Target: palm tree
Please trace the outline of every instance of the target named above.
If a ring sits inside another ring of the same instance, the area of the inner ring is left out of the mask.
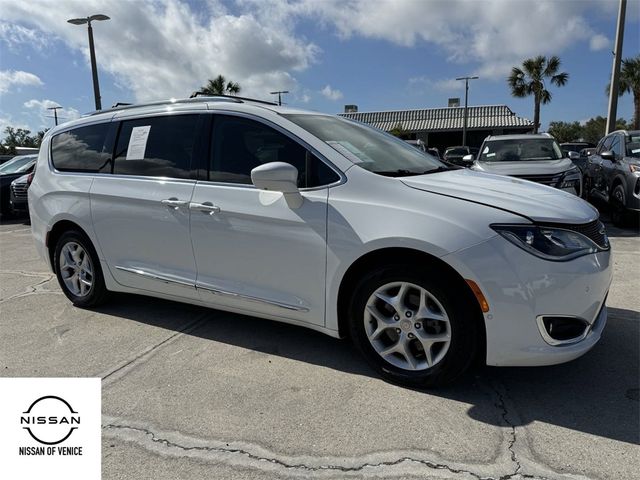
[[[241,89],[240,85],[236,82],[231,81],[227,81],[223,75],[219,75],[214,79],[209,79],[208,83],[198,92],[204,95],[236,95],[240,93]]]
[[[619,95],[621,96],[625,93],[630,93],[633,95],[634,107],[634,114],[633,129],[636,130],[640,129],[640,54],[635,57],[633,57],[622,60],[622,66],[619,79]],[[609,88],[608,86],[607,91],[608,93]]]
[[[508,79],[508,83],[511,88],[511,92],[514,97],[523,98],[530,95],[534,95],[534,133],[537,133],[540,125],[540,104],[546,104],[550,102],[552,98],[551,94],[546,88],[545,79],[549,78],[551,83],[560,86],[564,86],[568,82],[569,74],[565,72],[558,73],[561,62],[558,56],[552,56],[548,59],[544,56],[538,56],[523,61],[522,68],[514,66]]]

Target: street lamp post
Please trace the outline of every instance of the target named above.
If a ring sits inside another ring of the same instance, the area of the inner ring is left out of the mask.
[[[282,106],[282,100],[281,95],[284,94],[289,93],[289,91],[274,91],[276,92],[271,92],[269,93],[273,95],[277,94],[278,96],[278,105]]]
[[[68,23],[76,25],[88,24],[88,34],[90,54],[95,102],[96,110],[101,110],[101,98],[100,94],[97,70],[93,36],[92,21],[102,21],[111,19],[107,16],[102,14],[98,14],[83,18],[68,19]]]
[[[469,88],[468,84],[469,80],[478,79],[478,76],[467,76],[463,77],[459,77],[455,79],[459,81],[464,79],[465,83],[465,99],[464,112],[463,129],[463,133],[462,146],[466,146],[467,123],[468,119],[468,92]]]

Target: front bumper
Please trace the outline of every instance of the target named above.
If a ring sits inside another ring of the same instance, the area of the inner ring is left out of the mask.
[[[486,327],[487,353],[486,360],[488,365],[503,366],[533,366],[559,364],[577,358],[592,348],[600,338],[606,322],[607,311],[604,304],[612,278],[611,251],[606,251],[577,258],[567,262],[553,262],[543,260],[522,250],[501,237],[497,236],[485,242],[448,255],[443,258],[465,278],[477,282],[488,302],[490,310],[484,314]],[[589,331],[580,341],[559,345],[551,345],[544,339],[537,320],[541,316],[556,316],[579,317],[590,325]]]

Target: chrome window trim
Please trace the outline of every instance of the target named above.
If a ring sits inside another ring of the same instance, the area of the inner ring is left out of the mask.
[[[314,147],[290,132],[283,127],[263,117],[251,113],[220,109],[216,109],[207,111],[213,115],[219,114],[224,115],[234,116],[256,121],[274,129],[287,137],[293,141],[301,145],[315,156],[335,173],[339,176],[339,180],[331,183],[314,187],[300,188],[300,192],[319,190],[330,188],[346,183],[347,179],[346,175],[336,166]],[[242,184],[230,182],[224,182],[204,180],[199,181],[203,183],[228,186],[239,185],[249,186],[255,188],[252,184]]]
[[[196,283],[196,289],[201,289],[217,295],[240,299],[273,306],[292,311],[307,312],[310,310],[306,307],[289,304],[277,301],[270,300],[259,297],[233,292],[216,287],[201,283]]]

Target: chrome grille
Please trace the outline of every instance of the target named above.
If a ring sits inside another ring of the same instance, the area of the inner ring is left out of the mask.
[[[554,187],[558,186],[564,174],[560,173],[561,174],[556,174],[542,175],[544,174],[536,175],[513,175],[516,177],[521,179],[530,181]]]
[[[609,249],[610,247],[604,224],[600,220],[595,220],[589,223],[580,225],[570,224],[545,224],[546,226],[565,229],[577,232],[589,238],[601,248],[604,249]]]
[[[28,186],[25,184],[12,184],[11,186],[11,190],[13,194],[16,199],[25,199],[27,198],[27,194]]]

